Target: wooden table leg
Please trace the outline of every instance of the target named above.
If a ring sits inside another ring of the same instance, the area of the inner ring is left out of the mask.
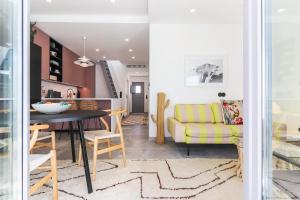
[[[93,192],[91,180],[89,166],[87,153],[86,148],[84,134],[83,125],[83,121],[78,121],[79,136],[80,138],[81,145],[82,155],[84,166],[85,173],[87,186],[88,192],[88,193],[92,193]]]
[[[74,139],[73,126],[73,122],[69,122],[69,132],[71,144],[72,158],[73,163],[76,162],[76,158],[75,147]]]

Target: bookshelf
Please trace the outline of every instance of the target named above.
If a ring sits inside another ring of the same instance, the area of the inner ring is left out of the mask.
[[[63,46],[52,38],[50,38],[50,48],[49,55],[50,53],[49,74],[49,79],[53,81],[61,82],[63,81],[62,77],[63,73],[62,67],[63,61]]]

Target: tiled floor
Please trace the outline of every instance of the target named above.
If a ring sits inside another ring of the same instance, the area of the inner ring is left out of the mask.
[[[165,145],[160,145],[156,144],[153,140],[149,140],[148,135],[148,126],[144,125],[134,125],[132,126],[124,126],[123,128],[125,136],[125,142],[127,157],[129,159],[161,159],[182,158],[186,158],[186,146],[183,144],[176,144],[172,141],[167,141]],[[191,147],[191,153],[190,157],[205,158],[237,158],[237,153],[235,145],[197,145]],[[69,137],[67,133],[63,133],[61,139],[57,137],[57,151],[58,159],[63,160],[71,159],[70,142]],[[120,153],[116,151],[113,155],[113,158],[117,158],[122,157]],[[76,139],[76,147],[78,150],[79,139]],[[91,150],[88,150],[89,158],[91,158]],[[108,157],[104,155],[99,157],[99,159]],[[78,154],[78,151],[75,152]]]

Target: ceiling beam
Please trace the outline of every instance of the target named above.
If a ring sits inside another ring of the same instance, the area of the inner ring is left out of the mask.
[[[76,23],[149,23],[149,19],[148,16],[113,16],[93,15],[42,15],[44,14],[38,15],[40,14],[34,15],[34,14],[30,16],[30,20],[33,22],[55,22]]]

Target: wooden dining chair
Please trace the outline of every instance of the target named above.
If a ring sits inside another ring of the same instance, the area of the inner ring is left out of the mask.
[[[106,112],[108,112],[110,117],[116,121],[116,127],[115,131],[111,131],[109,125],[102,116],[100,119],[102,123],[103,123],[105,128],[104,130],[100,130],[86,131],[84,133],[85,140],[87,141],[87,146],[93,148],[93,179],[95,182],[96,178],[96,164],[98,155],[108,153],[110,159],[111,157],[111,153],[112,151],[121,150],[122,152],[124,168],[127,164],[126,161],[125,148],[123,132],[121,124],[121,119],[122,115],[127,111],[124,110],[106,110]],[[79,152],[78,164],[81,165],[82,156],[81,147],[80,145]],[[110,140],[114,138],[119,138],[121,143],[117,144],[113,144]],[[99,148],[99,144],[101,144],[102,143],[107,143],[107,148]]]
[[[56,155],[56,151],[52,149],[48,154],[30,154],[29,158],[30,162],[30,169],[29,171],[31,172],[37,169],[49,169],[50,171],[49,173],[40,180],[33,184],[30,188],[29,194],[31,195],[34,193],[41,187],[52,179],[53,187],[53,200],[58,200],[58,189],[57,170]],[[29,152],[33,149],[37,141],[39,133],[40,130],[44,130],[49,128],[49,125],[34,125],[30,126],[30,128],[31,133],[32,132],[30,141]],[[50,160],[50,166],[41,166],[43,165]]]
[[[53,131],[40,131],[38,135],[38,137],[34,146],[32,150],[33,150],[41,148],[48,148],[54,150],[56,149],[55,134],[55,132]]]

